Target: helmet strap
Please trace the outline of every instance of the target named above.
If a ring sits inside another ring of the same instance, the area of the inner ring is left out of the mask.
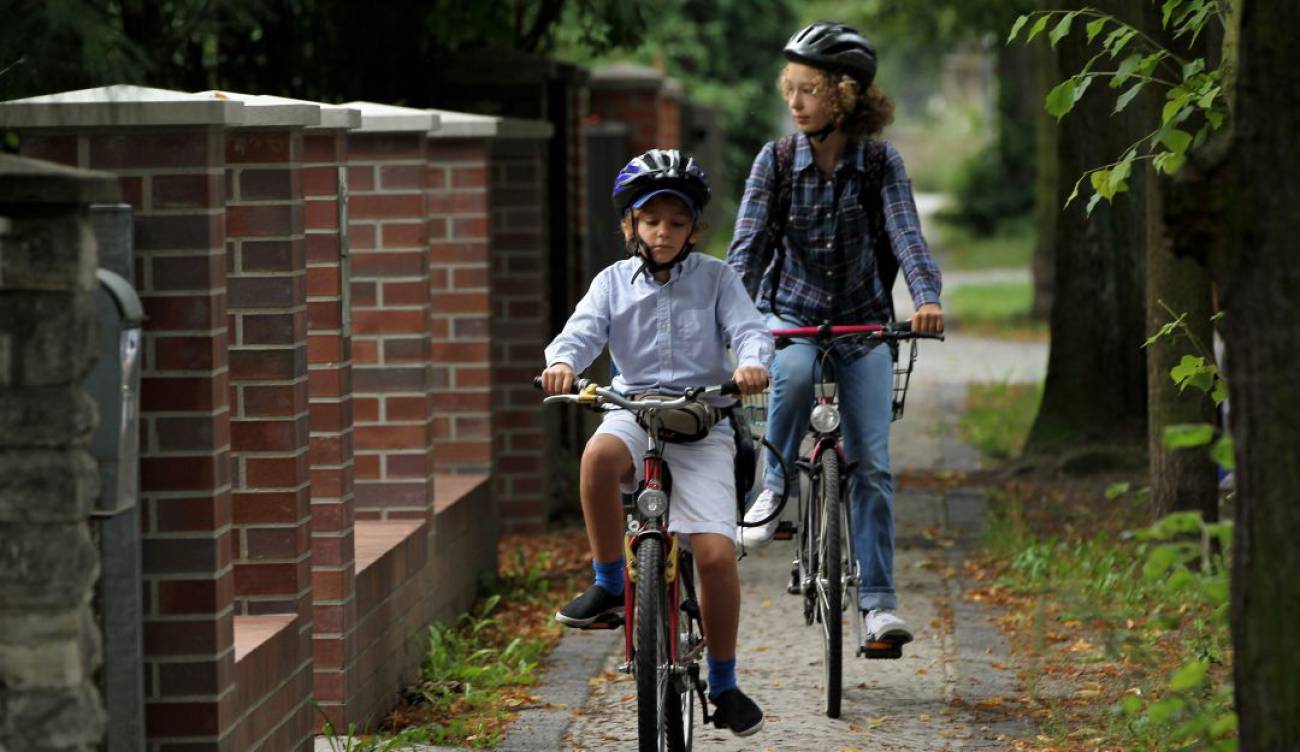
[[[815,139],[819,142],[824,142],[827,137],[836,130],[838,124],[833,120],[829,122],[822,128],[814,132],[808,134],[809,137]]]
[[[639,235],[636,215],[633,211],[632,222],[632,238],[629,244],[629,253],[642,259],[642,266],[637,270],[637,274],[645,273],[647,280],[660,271],[669,271],[687,257],[693,249],[694,245],[689,239],[672,259],[662,263],[654,261],[651,247]],[[695,231],[696,222],[692,221],[691,234]]]

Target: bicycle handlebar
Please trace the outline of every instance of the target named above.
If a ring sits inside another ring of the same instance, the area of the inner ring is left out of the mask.
[[[681,396],[670,400],[644,400],[634,401],[609,387],[600,386],[586,379],[578,379],[571,387],[569,394],[549,395],[542,401],[547,404],[558,402],[593,404],[610,403],[637,412],[650,412],[680,408],[705,396],[727,396],[740,394],[739,387],[733,379],[721,384],[704,387],[692,387],[685,390]],[[541,376],[533,377],[533,386],[542,389]]]
[[[818,326],[783,328],[770,330],[775,338],[815,338],[821,340],[827,340],[850,336],[865,335],[869,339],[889,340],[926,339],[945,340],[943,333],[919,332],[912,331],[910,322],[904,321],[886,325],[874,324],[848,325],[835,325],[825,324]]]

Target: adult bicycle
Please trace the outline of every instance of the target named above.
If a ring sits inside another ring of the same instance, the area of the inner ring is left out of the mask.
[[[909,340],[910,352],[895,370],[892,419],[901,417],[910,374],[916,358],[916,338],[943,339],[943,335],[911,331],[907,321],[888,325],[829,325],[772,329],[778,350],[802,339],[818,347],[818,357],[813,361],[815,401],[804,446],[810,447],[794,464],[808,484],[799,484],[808,492],[800,493],[794,532],[795,550],[789,592],[803,597],[805,624],[820,624],[823,638],[824,708],[827,717],[838,718],[842,709],[843,613],[857,604],[861,574],[852,536],[852,514],[847,481],[857,463],[845,454],[840,426],[840,415],[835,393],[833,345],[841,341],[856,340],[897,347],[899,342]],[[863,640],[861,619],[852,619],[858,655],[868,658],[901,658],[901,643]]]

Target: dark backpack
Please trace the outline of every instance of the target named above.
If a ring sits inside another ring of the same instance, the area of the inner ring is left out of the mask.
[[[885,226],[883,201],[881,196],[886,162],[885,142],[870,137],[865,141],[863,158],[864,180],[859,199],[866,214],[876,260],[876,268],[889,300],[889,320],[895,319],[892,300],[889,296],[897,277],[898,265]],[[768,227],[775,256],[772,281],[769,290],[769,307],[776,313],[776,293],[784,261],[784,230],[788,220],[792,202],[792,178],[795,149],[795,134],[783,136],[775,142],[775,174],[777,189],[768,208]],[[839,200],[837,184],[835,202],[837,209]]]

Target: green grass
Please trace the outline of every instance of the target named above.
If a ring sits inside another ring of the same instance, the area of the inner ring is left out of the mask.
[[[1009,283],[965,284],[954,288],[944,296],[945,312],[952,318],[952,328],[958,331],[985,336],[1023,340],[1037,340],[1046,338],[1049,331],[1047,322],[1031,318],[1033,292],[1030,282],[1007,282]]]
[[[966,410],[959,422],[959,429],[964,439],[979,450],[984,457],[997,461],[1007,460],[1019,455],[1037,412],[1042,394],[1042,384],[1014,384],[1003,382],[971,383],[968,390]]]
[[[1235,750],[1236,717],[1232,710],[1230,633],[1228,628],[1226,555],[1203,554],[1199,531],[1220,538],[1226,550],[1231,534],[1222,524],[1203,528],[1198,515],[1168,517],[1123,538],[1103,529],[1128,504],[1146,504],[1138,498],[1093,506],[1094,524],[1065,529],[1056,535],[1040,529],[1025,515],[1026,504],[1043,504],[1013,492],[999,498],[990,519],[985,548],[995,562],[984,578],[995,598],[999,587],[1016,595],[1000,603],[1010,610],[1002,622],[1027,665],[1028,695],[1041,708],[1048,749],[1079,749],[1079,728],[1088,728],[1088,749],[1121,749],[1148,752],[1180,750]],[[1087,710],[1062,691],[1062,683],[1077,682],[1077,697],[1088,697]]]
[[[985,237],[978,236],[970,230],[946,221],[940,216],[935,218],[932,233],[931,243],[942,256],[942,265],[945,270],[976,270],[996,268],[1031,268],[1035,238],[1032,223],[1028,218],[1004,222],[995,234]]]
[[[945,295],[945,310],[953,315],[959,324],[970,323],[984,324],[1027,319],[1031,310],[1033,293],[1031,285],[1026,282],[997,283],[961,285]]]

